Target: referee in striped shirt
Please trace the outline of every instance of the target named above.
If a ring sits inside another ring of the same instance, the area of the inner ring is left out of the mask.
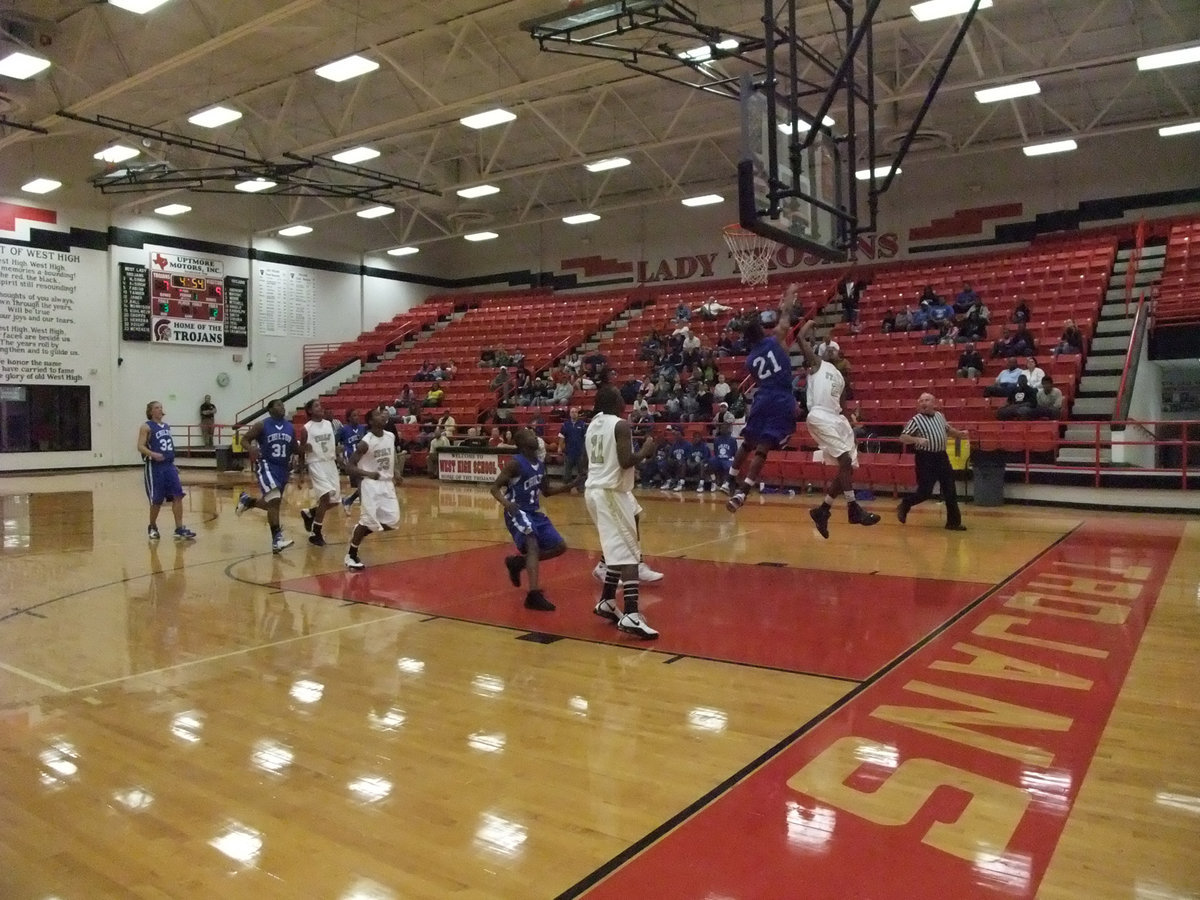
[[[934,486],[939,484],[947,515],[946,530],[964,531],[956,494],[954,473],[946,449],[948,437],[967,438],[967,432],[958,430],[949,424],[941,412],[936,409],[936,398],[926,391],[917,400],[918,411],[905,426],[899,438],[901,442],[914,446],[917,483],[917,492],[903,496],[897,511],[898,520],[904,525],[910,508],[932,497]]]

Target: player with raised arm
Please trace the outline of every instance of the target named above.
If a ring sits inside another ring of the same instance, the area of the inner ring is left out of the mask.
[[[247,509],[258,508],[266,511],[272,538],[272,552],[280,553],[295,542],[284,537],[280,521],[280,509],[283,493],[289,481],[292,457],[298,447],[293,424],[286,419],[286,409],[283,399],[273,399],[268,406],[268,417],[252,424],[245,437],[245,442],[249,449],[250,468],[254,473],[262,495],[260,499],[255,499],[245,492],[241,493],[235,513],[240,515]]]
[[[332,421],[326,418],[320,399],[314,399],[306,402],[305,409],[308,420],[302,428],[298,443],[300,464],[307,467],[313,494],[317,499],[316,506],[299,511],[309,537],[309,543],[315,546],[325,546],[323,535],[323,523],[327,510],[340,502],[340,474],[336,460],[338,449]]]
[[[769,334],[760,318],[753,318],[746,326],[743,333],[749,350],[746,365],[757,387],[741,434],[742,442],[729,470],[731,496],[725,505],[730,512],[737,512],[744,504],[748,494],[758,482],[759,476],[769,452],[782,446],[795,431],[797,416],[796,404],[792,386],[792,367],[786,344],[795,302],[796,285],[788,286],[780,303],[778,318]],[[748,457],[749,463],[742,475]]]
[[[519,587],[521,570],[527,571],[529,588],[524,601],[525,608],[542,611],[553,611],[556,607],[544,595],[539,584],[539,562],[560,556],[567,550],[566,543],[540,507],[539,494],[549,496],[570,491],[575,484],[552,485],[547,483],[544,459],[540,459],[537,435],[529,428],[520,428],[513,437],[518,452],[505,463],[491,488],[492,496],[505,508],[504,521],[519,552],[504,559],[512,585]]]
[[[828,527],[832,505],[839,494],[844,495],[848,505],[849,523],[869,526],[877,524],[881,519],[878,515],[863,509],[857,502],[853,487],[853,465],[857,458],[857,448],[852,426],[842,412],[841,401],[846,385],[844,376],[828,357],[835,357],[841,348],[833,341],[827,343],[824,360],[818,356],[808,341],[815,322],[807,320],[800,331],[799,344],[809,371],[807,382],[807,428],[828,462],[834,460],[839,468],[830,483],[823,503],[809,512],[820,535],[827,539],[829,535]]]
[[[606,566],[601,598],[594,608],[595,614],[614,622],[620,630],[644,639],[656,639],[659,633],[648,625],[639,610],[639,566],[641,558],[637,516],[641,510],[632,493],[636,466],[655,453],[654,439],[648,436],[638,452],[633,452],[631,425],[622,417],[625,406],[618,389],[606,384],[598,389],[595,402],[596,411],[587,430],[585,444],[588,457],[588,474],[585,489],[585,501],[590,516],[596,525]],[[623,612],[617,608],[615,600],[619,582],[623,582]]]
[[[345,471],[360,478],[361,504],[360,518],[351,537],[344,565],[351,570],[362,570],[365,566],[358,556],[361,542],[371,533],[395,529],[399,522],[400,512],[395,486],[401,477],[396,469],[395,434],[385,429],[389,415],[381,405],[369,410],[367,417],[368,431],[363,435],[350,459],[345,464]]]

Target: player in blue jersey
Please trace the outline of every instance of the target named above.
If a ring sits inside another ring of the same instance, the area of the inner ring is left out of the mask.
[[[714,488],[727,482],[732,464],[738,449],[738,442],[731,434],[731,424],[722,421],[717,427],[717,434],[713,442],[713,453],[710,463],[710,468],[713,474],[713,484]]]
[[[670,442],[666,448],[668,456],[668,475],[663,490],[669,489],[679,492],[683,490],[685,480],[688,474],[688,462],[692,449],[691,445],[684,435],[682,428],[669,426],[667,430],[670,434]]]
[[[367,426],[359,422],[357,409],[349,409],[346,415],[346,423],[339,428],[336,435],[336,439],[341,451],[341,467],[345,469],[345,464],[354,454],[359,444],[367,430]],[[359,499],[361,479],[357,474],[349,474],[350,485],[354,492],[341,500],[346,517],[351,516],[351,508],[355,500]]]
[[[690,444],[690,451],[687,462],[686,478],[690,479],[694,478],[697,482],[696,493],[703,493],[706,476],[710,475],[712,464],[712,451],[702,432],[693,432]],[[715,479],[711,482],[715,490]]]
[[[778,316],[771,331],[767,332],[761,319],[752,319],[745,328],[743,334],[749,350],[746,365],[757,387],[741,436],[742,442],[730,469],[730,497],[725,506],[734,513],[744,505],[748,493],[758,481],[759,475],[769,452],[782,446],[795,431],[797,419],[796,405],[792,384],[792,370],[789,352],[785,346],[795,300],[796,288],[794,284],[788,287],[780,304]],[[739,476],[748,456],[750,461],[739,483]]]
[[[241,493],[235,512],[240,516],[246,509],[257,508],[266,510],[272,538],[272,552],[280,553],[295,542],[284,537],[280,521],[280,509],[283,493],[290,478],[293,455],[298,447],[293,424],[286,417],[286,408],[282,399],[275,399],[268,404],[268,417],[252,424],[245,437],[245,442],[249,449],[250,467],[255,476],[262,494],[261,499],[255,499],[245,492]]]
[[[161,402],[153,401],[146,406],[146,420],[139,428],[137,449],[145,461],[144,482],[150,508],[147,534],[150,541],[160,540],[157,520],[162,504],[170,499],[175,523],[174,538],[178,541],[195,540],[196,534],[184,526],[182,520],[182,499],[184,495],[177,468],[174,462],[175,453],[170,427],[163,421],[164,411]]]
[[[539,584],[539,562],[562,555],[568,547],[540,506],[540,494],[551,495],[570,491],[575,484],[553,485],[546,483],[545,463],[538,458],[539,445],[536,434],[527,427],[515,432],[514,439],[518,452],[506,462],[491,488],[491,493],[505,509],[504,520],[519,553],[505,558],[505,564],[514,587],[519,585],[522,568],[528,573],[528,591],[523,604],[527,609],[552,612],[556,607],[544,595]]]

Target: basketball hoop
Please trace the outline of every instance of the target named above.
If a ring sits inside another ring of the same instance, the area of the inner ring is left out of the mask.
[[[737,264],[743,285],[767,284],[769,262],[777,246],[776,242],[745,229],[740,224],[731,224],[723,229],[724,238]]]

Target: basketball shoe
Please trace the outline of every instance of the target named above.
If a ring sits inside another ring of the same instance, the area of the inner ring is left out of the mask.
[[[732,494],[726,504],[726,509],[731,513],[735,513],[743,506],[746,501],[746,494],[742,491],[738,491]]]
[[[173,536],[176,541],[194,541],[197,537],[196,533],[184,526],[176,528]]]
[[[235,514],[239,516],[248,509],[252,507],[254,502],[252,497],[244,491],[239,494],[238,502],[234,510]]]
[[[540,611],[553,611],[557,608],[553,603],[548,600],[540,590],[527,592],[524,602],[524,607],[528,609]]]
[[[660,635],[656,630],[650,627],[639,611],[621,616],[617,623],[617,629],[645,640],[651,640],[656,638]]]
[[[520,587],[520,573],[525,567],[525,557],[520,555],[512,555],[505,558],[505,564],[510,580],[514,587]]]
[[[311,534],[313,529],[314,517],[310,511],[306,509],[301,509],[300,514],[305,530],[307,533]]]
[[[365,564],[359,559],[347,553],[344,559],[344,565],[351,570],[360,570],[365,568]]]
[[[606,619],[615,624],[621,619],[621,613],[617,608],[613,600],[601,599],[595,606],[593,610],[594,614]]]
[[[857,502],[848,505],[848,521],[852,524],[857,524],[865,526],[871,526],[876,524],[882,520],[879,515],[861,508]]]
[[[285,538],[281,532],[274,536],[272,544],[272,552],[277,554],[290,547],[294,544],[293,540]]]
[[[829,507],[823,505],[812,509],[809,513],[819,534],[823,538],[828,539],[829,535],[828,525],[831,515],[831,511]]]
[[[156,541],[160,540],[160,533],[157,527],[153,525],[149,525],[147,531],[147,536],[149,541]]]

